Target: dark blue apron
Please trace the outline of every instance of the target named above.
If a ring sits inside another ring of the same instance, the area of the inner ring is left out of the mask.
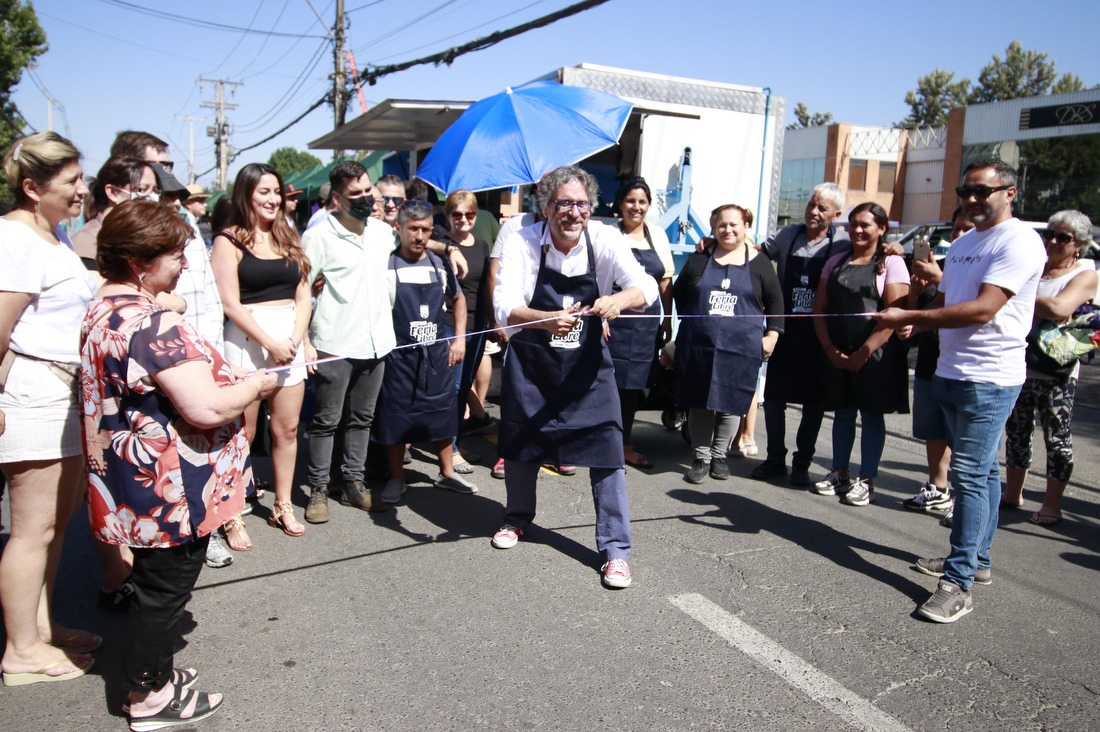
[[[765,396],[766,400],[815,406],[820,402],[818,368],[823,351],[814,331],[813,318],[787,318],[784,323],[784,329],[768,362]],[[824,252],[813,257],[794,257],[793,248],[788,252],[782,285],[786,314],[812,314],[817,287],[826,261],[840,250],[834,241],[835,229],[831,226],[828,233],[829,243]]]
[[[820,358],[821,405],[826,411],[855,407],[867,412],[908,414],[908,369],[904,348],[893,333],[886,344],[871,354],[864,366],[858,372],[836,369],[823,352]],[[864,265],[851,264],[850,256],[833,267],[826,288],[828,303],[826,313],[847,313],[878,312],[884,308],[883,296],[878,289],[874,262]],[[874,330],[875,322],[870,316],[827,318],[826,326],[831,342],[844,353],[850,355],[859,349]]]
[[[644,389],[650,386],[650,374],[657,351],[657,338],[661,322],[661,302],[659,296],[653,304],[640,311],[629,311],[629,314],[644,314],[654,316],[647,318],[617,318],[609,322],[610,334],[608,345],[614,367],[616,383],[619,389]],[[666,273],[665,267],[654,249],[647,225],[643,224],[648,249],[631,248],[633,255],[649,276],[653,277],[659,286]],[[616,284],[614,291],[621,290]]]
[[[389,266],[397,279],[393,319],[396,341],[399,346],[416,343],[423,345],[395,350],[388,355],[371,437],[386,445],[447,439],[454,437],[458,432],[457,399],[452,370],[448,363],[449,342],[437,339],[444,337],[446,269],[430,251],[422,261],[410,262],[395,251],[390,257]],[[426,267],[432,272],[431,283],[401,282],[401,270]]]
[[[505,459],[533,463],[608,468],[623,467],[620,406],[611,359],[603,338],[601,318],[584,316],[570,334],[560,337],[542,329],[524,328],[511,337],[502,380],[501,423],[499,429],[499,456]],[[529,308],[550,312],[559,311],[575,302],[590,307],[599,295],[594,254],[588,232],[584,232],[589,266],[585,274],[570,277],[545,267],[548,244],[543,244],[537,276]]]
[[[682,319],[678,330],[674,360],[676,405],[682,408],[703,408],[728,414],[745,415],[751,404],[763,355],[762,339],[765,331],[763,314],[754,294],[748,262],[740,266],[716,264],[712,254],[695,288],[695,301],[687,300],[690,310],[682,315],[708,315],[712,317]]]

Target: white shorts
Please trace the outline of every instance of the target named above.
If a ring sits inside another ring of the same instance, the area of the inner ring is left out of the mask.
[[[224,355],[229,364],[252,370],[279,367],[270,357],[267,351],[260,344],[249,337],[231,321],[227,320],[224,333]],[[256,322],[268,335],[277,340],[284,340],[291,337],[296,315],[296,305],[292,303],[283,305],[250,304],[245,306]],[[303,382],[307,375],[305,367],[298,367],[277,373],[279,387],[293,386]],[[300,345],[291,364],[304,364],[304,348]]]
[[[0,395],[0,409],[5,413],[6,429],[0,437],[0,464],[34,460],[55,460],[81,454],[83,450],[79,413],[75,392],[53,372],[47,362],[17,357],[11,367],[4,390]]]

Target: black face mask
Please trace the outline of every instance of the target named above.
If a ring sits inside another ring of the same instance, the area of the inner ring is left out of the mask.
[[[373,211],[375,202],[374,196],[369,195],[348,199],[348,214],[357,220],[364,221],[368,219]]]

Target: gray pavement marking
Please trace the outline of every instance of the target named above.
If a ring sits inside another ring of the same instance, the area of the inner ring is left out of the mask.
[[[805,693],[812,699],[856,728],[870,732],[913,732],[910,728],[857,695],[821,671],[701,595],[694,593],[686,593],[667,598],[671,604],[724,639],[736,648],[779,676],[791,685]]]

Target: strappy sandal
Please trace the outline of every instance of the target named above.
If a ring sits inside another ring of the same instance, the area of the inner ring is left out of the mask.
[[[170,682],[174,688],[179,690],[179,693],[190,688],[198,679],[197,670],[193,668],[173,668],[170,679]],[[125,702],[122,706],[122,713],[129,715],[131,710],[131,706],[129,702]]]
[[[194,723],[208,717],[216,712],[224,701],[224,697],[213,704],[210,703],[210,694],[177,687],[173,697],[162,709],[153,715],[139,717],[129,716],[130,729],[134,732],[145,732],[171,726]],[[187,717],[183,716],[186,709],[191,705],[194,698],[194,706],[193,713]]]
[[[271,526],[281,529],[287,536],[298,537],[303,536],[306,531],[305,527],[299,523],[293,513],[293,507],[290,501],[278,501],[274,501],[272,514],[268,517],[267,521]],[[282,517],[289,516],[298,526],[299,531],[293,531],[288,527],[287,523]]]
[[[235,516],[225,523],[222,527],[229,547],[234,551],[242,552],[251,550],[253,545],[245,530],[245,524],[240,516]],[[244,543],[235,545],[233,537],[230,536],[230,531],[235,531],[238,542],[243,539]]]

